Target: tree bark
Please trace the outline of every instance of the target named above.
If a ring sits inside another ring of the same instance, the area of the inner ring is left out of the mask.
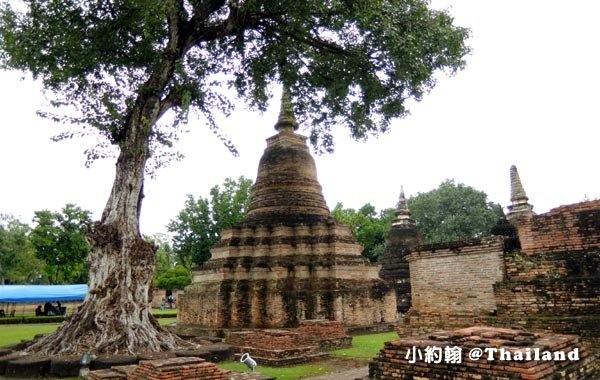
[[[160,327],[151,313],[149,295],[154,269],[155,248],[143,239],[139,230],[139,215],[143,194],[144,169],[149,153],[150,130],[159,115],[160,101],[157,95],[140,95],[124,129],[125,134],[116,166],[115,180],[101,219],[87,236],[90,244],[90,253],[88,259],[90,266],[89,292],[85,300],[74,315],[61,326],[57,332],[42,339],[30,347],[27,351],[48,354],[79,354],[83,352],[102,353],[131,353],[167,350],[186,345],[184,341]]]
[[[145,164],[150,154],[149,145],[152,129],[159,118],[175,104],[170,95],[162,97],[174,73],[176,61],[184,56],[188,50],[201,41],[215,39],[235,32],[236,22],[233,12],[230,17],[212,28],[205,28],[202,20],[208,19],[213,8],[225,4],[220,0],[211,3],[211,7],[199,13],[188,22],[180,18],[186,13],[180,2],[173,1],[168,13],[169,39],[162,56],[162,61],[154,69],[148,79],[140,89],[135,103],[125,120],[122,131],[116,136],[121,150],[116,165],[116,175],[110,195],[100,220],[88,235],[91,250],[88,259],[90,264],[88,296],[75,314],[59,328],[57,332],[41,339],[29,347],[27,351],[48,354],[115,353],[155,352],[185,346],[193,346],[161,328],[152,315],[149,302],[150,287],[154,271],[154,247],[142,239],[139,229],[139,215],[142,201]]]

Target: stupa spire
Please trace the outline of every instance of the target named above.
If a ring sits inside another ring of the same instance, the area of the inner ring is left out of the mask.
[[[411,214],[408,208],[407,202],[404,191],[403,186],[401,186],[401,189],[398,203],[397,204],[395,212],[395,217],[392,222],[392,226],[415,226],[415,221],[410,218]]]
[[[511,202],[519,201],[523,201],[527,202],[528,198],[526,195],[525,191],[521,182],[519,174],[515,165],[512,165],[510,169],[511,193]]]
[[[280,113],[277,121],[275,125],[275,129],[281,132],[285,130],[289,131],[293,131],[297,130],[299,125],[294,115],[293,106],[289,89],[285,84],[282,87],[282,93],[280,109]]]
[[[513,218],[518,214],[532,214],[533,206],[528,203],[528,198],[523,187],[519,174],[515,165],[512,165],[510,169],[511,195],[510,199],[512,204],[508,206],[509,212],[507,216],[509,220]]]

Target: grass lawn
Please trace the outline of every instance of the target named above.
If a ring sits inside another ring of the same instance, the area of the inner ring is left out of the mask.
[[[323,375],[334,371],[333,367],[324,363],[320,363],[315,363],[303,364],[286,367],[264,367],[259,365],[256,370],[257,371],[263,374],[275,377],[279,380],[294,380],[307,377]],[[247,372],[248,370],[245,364],[237,362],[226,362],[222,363],[218,363],[218,366],[223,369],[231,370],[239,372]]]
[[[54,331],[62,324],[56,323],[45,323],[43,324],[22,324],[0,325],[0,347],[9,345],[21,342],[21,340],[30,340],[37,334],[46,334]],[[176,322],[176,318],[159,318],[158,321],[162,326]]]
[[[43,324],[28,324],[6,325],[0,325],[0,347],[21,342],[21,340],[30,340],[37,334],[43,334],[55,331],[60,325],[59,323],[45,323]]]
[[[259,364],[258,371],[266,375],[273,376],[280,380],[294,380],[331,373],[342,368],[350,368],[359,365],[366,365],[369,359],[374,358],[383,347],[386,341],[398,340],[398,335],[394,332],[354,336],[352,348],[330,351],[330,355],[334,358],[320,362],[296,365],[287,367],[264,367]],[[61,324],[34,324],[0,325],[0,347],[20,342],[22,340],[32,339],[35,334],[54,332]],[[249,371],[245,365],[237,362],[230,362],[218,363],[219,368],[241,372]],[[160,325],[165,325],[175,322],[177,318],[159,318]]]
[[[353,338],[353,348],[342,349],[329,352],[334,358],[334,360],[326,360],[321,362],[298,365],[287,367],[264,367],[259,365],[256,371],[284,380],[294,380],[331,373],[342,368],[351,368],[357,365],[365,365],[370,359],[374,358],[383,347],[386,341],[398,340],[398,335],[394,332],[383,333],[355,336]],[[238,362],[217,363],[220,368],[242,372],[248,371],[247,367],[243,364]]]
[[[169,308],[162,310],[159,309],[156,308],[152,309],[152,314],[155,315],[171,314],[175,313],[175,314],[177,313],[177,309],[167,309]]]
[[[358,358],[369,359],[374,358],[383,347],[385,342],[390,341],[398,340],[399,338],[396,332],[388,332],[384,333],[372,334],[366,335],[354,336],[352,342],[353,346],[350,348],[332,351],[329,353],[336,357],[345,358]]]

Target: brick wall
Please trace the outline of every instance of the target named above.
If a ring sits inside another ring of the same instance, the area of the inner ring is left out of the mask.
[[[286,350],[309,346],[319,347],[325,349],[348,347],[351,345],[351,337],[348,336],[346,328],[338,321],[320,320],[308,320],[300,322],[300,327],[292,329],[280,330],[276,329],[270,330],[249,330],[229,333],[227,340],[228,343],[239,348],[244,347],[249,347],[258,348],[266,350]]]
[[[518,234],[524,254],[530,254],[571,251],[588,250],[594,248],[600,248],[600,200],[596,200],[558,207],[545,214],[536,215],[530,218],[519,219],[517,223]]]
[[[348,335],[346,329],[339,321],[319,320],[308,320],[304,321],[301,321],[299,327],[293,330],[302,335],[307,340],[315,340],[335,338],[344,337]]]
[[[600,310],[600,278],[576,279],[551,279],[512,283],[508,282],[496,284],[496,299],[498,315],[519,315],[524,316],[540,314],[545,315],[567,315],[571,316],[597,314]]]
[[[526,281],[544,279],[573,278],[583,278],[598,277],[600,273],[600,248],[593,248],[588,250],[553,252],[548,253],[543,252],[532,255],[527,255],[518,250],[505,253],[505,266],[506,276],[509,281]]]
[[[273,350],[284,350],[297,348],[307,346],[301,334],[287,330],[272,330],[250,330],[230,333],[227,339],[227,343],[236,347],[250,347]]]
[[[423,313],[439,313],[476,314],[490,312],[496,308],[493,291],[493,284],[503,279],[504,268],[503,257],[505,243],[503,237],[491,237],[485,239],[437,245],[429,245],[417,247],[407,258],[410,266],[410,279],[412,290],[412,311]]]

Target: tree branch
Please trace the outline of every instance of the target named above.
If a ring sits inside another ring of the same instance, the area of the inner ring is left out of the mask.
[[[346,49],[334,43],[323,40],[317,37],[308,37],[302,36],[302,32],[298,30],[291,31],[285,30],[288,25],[284,20],[276,18],[271,18],[277,24],[286,27],[275,27],[268,23],[264,23],[260,24],[265,28],[266,32],[276,37],[280,34],[300,43],[308,45],[320,50],[335,54],[349,56],[350,54]]]

